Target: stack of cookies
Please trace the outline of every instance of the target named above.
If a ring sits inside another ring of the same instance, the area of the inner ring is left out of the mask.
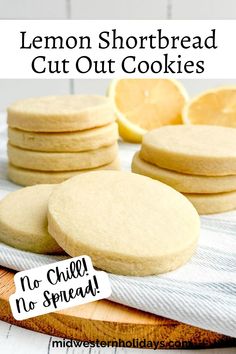
[[[27,99],[14,103],[8,110],[9,141],[8,146],[8,156],[9,160],[8,173],[10,179],[14,182],[24,186],[45,183],[58,183],[69,178],[74,175],[96,169],[119,169],[117,138],[118,140],[118,131],[110,101],[106,97],[98,96],[76,96],[57,96]]]
[[[236,208],[236,129],[218,126],[196,125],[178,125],[163,127],[149,132],[144,136],[142,144],[141,151],[135,154],[132,163],[132,171],[139,174],[145,175],[169,185],[185,195],[192,203],[200,214],[205,214],[218,213]]]

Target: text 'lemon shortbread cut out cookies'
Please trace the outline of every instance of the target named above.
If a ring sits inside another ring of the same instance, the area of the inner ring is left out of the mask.
[[[94,266],[116,274],[141,276],[166,272],[173,270],[187,262],[191,257],[196,249],[200,227],[198,214],[190,202],[181,194],[163,183],[155,181],[150,178],[127,172],[111,171],[98,171],[76,176],[62,183],[54,190],[49,199],[48,210],[48,230],[62,248],[71,256],[77,256],[85,254],[89,255],[92,259]]]
[[[8,194],[5,198],[0,201],[0,241],[1,241],[13,247],[26,251],[38,253],[46,253],[50,254],[57,253],[63,253],[63,251],[53,238],[49,234],[47,228],[47,210],[49,197],[55,186],[51,185],[39,185],[21,189],[12,193]]]
[[[37,183],[53,183],[67,179],[76,173],[87,172],[94,169],[119,169],[117,139],[118,141],[118,128],[114,116],[111,103],[108,98],[100,96],[85,96],[75,95],[73,96],[58,96],[35,98],[19,101],[13,104],[8,110],[8,135],[9,139],[8,150],[9,163],[8,174],[9,178],[16,183],[23,185],[30,185],[37,181]]]
[[[221,212],[236,208],[236,201],[235,197],[236,187],[236,129],[218,126],[196,125],[167,126],[149,132],[144,136],[140,152],[135,154],[132,163],[132,171],[139,174],[145,175],[168,184],[177,190],[184,193],[194,205],[200,214],[207,214]]]

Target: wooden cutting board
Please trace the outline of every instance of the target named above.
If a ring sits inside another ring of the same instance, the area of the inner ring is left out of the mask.
[[[190,341],[194,348],[204,348],[236,345],[236,340],[223,335],[201,329],[134,309],[105,300],[102,300],[60,311],[36,317],[22,321],[15,320],[12,316],[9,304],[9,297],[15,290],[13,278],[15,274],[6,269],[0,268],[0,319],[10,323],[36,331],[69,339],[82,340],[98,341],[118,340],[129,341],[134,339],[156,341],[164,341],[166,348],[173,346],[172,342],[179,341]],[[175,348],[179,347],[179,343],[177,343]]]

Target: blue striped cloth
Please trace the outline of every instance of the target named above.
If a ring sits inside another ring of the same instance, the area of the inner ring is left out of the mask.
[[[160,276],[140,277],[130,277],[110,275],[110,279],[112,287],[112,293],[110,300],[142,310],[185,323],[234,337],[236,337],[236,211],[212,216],[201,218],[202,227],[198,250],[189,263],[172,272]],[[24,270],[54,262],[63,259],[63,257],[40,255],[20,251],[0,243],[0,265],[15,270]],[[6,180],[6,126],[4,122],[0,126],[0,199],[10,191],[20,188]],[[124,169],[129,169],[131,158],[139,146],[127,144],[120,144],[120,155],[122,163]]]

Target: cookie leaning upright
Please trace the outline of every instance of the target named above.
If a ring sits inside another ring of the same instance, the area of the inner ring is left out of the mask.
[[[94,266],[116,274],[141,276],[166,272],[173,270],[187,262],[195,251],[199,234],[199,218],[197,212],[188,200],[169,186],[146,177],[127,172],[113,171],[101,171],[78,175],[64,182],[51,194],[48,207],[48,228],[49,232],[66,252],[73,257],[85,254],[89,255],[92,259]]]
[[[38,253],[46,253],[50,254],[57,253],[64,253],[63,251],[56,242],[49,234],[47,230],[47,209],[49,196],[55,187],[54,185],[39,185],[37,186],[29,187],[18,190],[9,194],[0,201],[0,240],[5,243],[13,247],[26,251]]]
[[[37,183],[52,183],[66,179],[72,174],[84,172],[95,169],[119,169],[118,158],[118,128],[114,120],[114,115],[111,104],[108,98],[100,96],[58,96],[35,98],[19,101],[13,104],[8,110],[8,135],[9,139],[8,148],[9,165],[8,176],[14,182],[23,185],[30,185],[37,181]]]

